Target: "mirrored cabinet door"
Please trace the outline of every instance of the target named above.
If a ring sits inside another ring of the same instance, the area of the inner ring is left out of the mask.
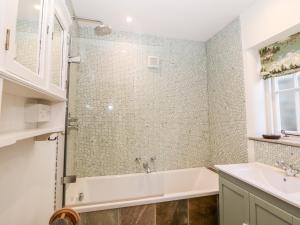
[[[8,71],[18,76],[34,83],[41,84],[42,78],[40,73],[41,69],[41,57],[43,49],[42,47],[43,41],[43,24],[44,16],[43,12],[45,1],[43,0],[8,0],[7,3],[7,9],[10,13],[5,16],[6,22],[5,66]]]
[[[14,59],[20,64],[37,75],[39,70],[39,59],[41,44],[40,46],[41,34],[41,22],[43,1],[39,0],[19,0],[17,12],[16,30],[15,39],[15,54]]]
[[[54,17],[53,26],[53,30],[51,44],[51,63],[50,68],[51,80],[51,84],[52,84],[60,88],[62,88],[63,76],[63,70],[64,50],[64,29],[56,15]]]
[[[61,12],[58,4],[54,4],[54,8],[53,13],[51,17],[51,26],[50,31],[51,35],[49,35],[48,39],[48,43],[49,66],[49,70],[48,68],[49,73],[48,78],[49,76],[49,87],[52,92],[58,93],[61,95],[65,95],[66,91],[67,70],[68,66],[68,60],[69,38],[69,27],[72,21],[67,19]]]

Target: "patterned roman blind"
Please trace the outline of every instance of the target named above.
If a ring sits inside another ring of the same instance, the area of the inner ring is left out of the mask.
[[[300,32],[290,36],[286,39],[275,43],[265,47],[259,50],[260,57],[261,61],[261,75],[263,79],[267,79],[273,77],[283,76],[291,74],[300,71]]]

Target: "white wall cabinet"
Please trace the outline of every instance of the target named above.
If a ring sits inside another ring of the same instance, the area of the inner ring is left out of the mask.
[[[45,28],[43,25],[46,18],[45,8],[47,3],[42,0],[35,0],[31,1],[27,0],[10,0],[5,3],[4,29],[0,33],[5,35],[4,58],[3,67],[9,72],[34,84],[42,86],[44,85],[44,78],[42,72],[41,58],[44,54],[45,48],[44,40],[45,34]],[[33,5],[30,4],[32,1]]]
[[[69,29],[72,23],[72,19],[64,0],[0,0],[1,4],[0,11],[0,46],[0,79],[0,105],[3,109],[0,113],[0,148],[11,145],[22,140],[41,135],[64,131],[64,126],[66,94],[66,84],[68,63]],[[26,120],[25,115],[25,107],[27,103],[38,104],[43,104],[50,108],[51,114],[47,120],[31,121]]]
[[[57,93],[60,95],[66,95],[66,87],[68,64],[68,57],[70,38],[69,32],[69,28],[72,22],[71,18],[66,12],[66,11],[61,3],[63,1],[55,1],[55,2],[51,11],[51,15],[49,21],[49,25],[50,35],[48,35],[47,45],[46,68],[48,80],[48,87],[51,92]]]
[[[5,193],[0,200],[0,224],[14,224],[35,225],[46,224],[54,210],[54,206],[58,208],[62,206],[62,186],[57,182],[63,174],[63,157],[66,99],[66,87],[65,83],[67,76],[68,45],[69,27],[73,23],[64,0],[0,0],[0,179],[1,190]],[[29,104],[35,107],[43,107],[43,109],[29,110],[29,114],[38,113],[34,117],[26,115],[26,108]],[[49,141],[49,136],[55,135],[59,137],[58,141]]]
[[[39,89],[46,93],[64,98],[66,95],[66,86],[68,54],[69,30],[72,20],[64,1],[58,0],[3,0],[4,4],[0,11],[2,15],[0,26],[2,38],[4,44],[0,51],[0,76],[5,79],[9,79],[18,82],[20,82],[26,86]]]

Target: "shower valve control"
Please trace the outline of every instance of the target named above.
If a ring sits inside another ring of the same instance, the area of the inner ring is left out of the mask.
[[[78,196],[78,200],[81,201],[83,201],[84,197],[84,193],[82,192],[80,192]]]

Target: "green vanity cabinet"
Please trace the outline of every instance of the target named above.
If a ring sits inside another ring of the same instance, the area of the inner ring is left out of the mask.
[[[250,224],[253,225],[293,225],[293,216],[284,211],[269,203],[253,195],[250,195]]]
[[[220,176],[219,185],[219,193],[220,225],[300,225],[300,209],[287,204],[278,199],[273,198],[261,191],[256,192],[255,188],[240,181],[234,182],[234,178],[227,179],[228,176],[224,177]]]
[[[300,219],[295,217],[293,219],[293,225],[300,225]]]
[[[222,178],[220,178],[220,191],[219,195],[220,201],[220,224],[223,225],[244,225],[249,224],[249,193],[241,188],[237,186]]]

